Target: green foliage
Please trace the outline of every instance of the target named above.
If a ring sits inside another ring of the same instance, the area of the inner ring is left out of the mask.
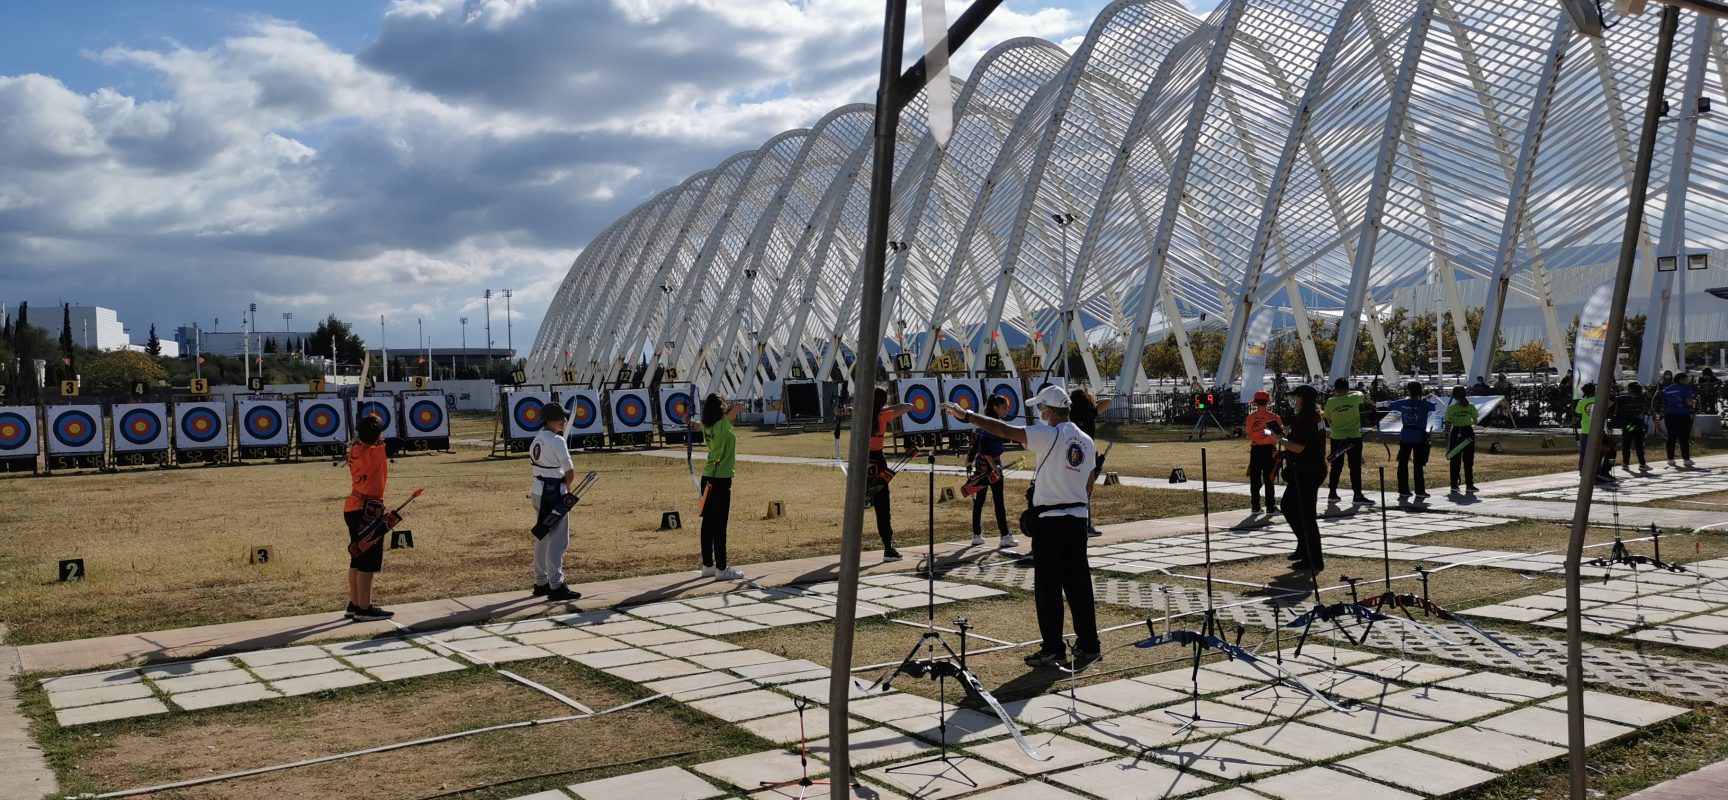
[[[365,345],[359,336],[355,334],[349,324],[340,320],[335,315],[332,315],[321,321],[305,342],[305,351],[308,356],[332,357],[332,344],[335,348],[335,359],[338,363],[353,364],[361,363],[365,354]]]
[[[156,327],[153,323],[150,327],[144,352],[153,357],[160,357],[162,354],[162,349],[161,342],[156,331]]]
[[[123,350],[98,353],[89,359],[81,371],[84,389],[88,391],[121,391],[129,389],[134,381],[142,381],[153,387],[168,378],[168,372],[159,357],[154,357],[142,352]]]

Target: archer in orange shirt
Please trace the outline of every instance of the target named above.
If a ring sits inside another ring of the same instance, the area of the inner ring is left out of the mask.
[[[1267,514],[1278,514],[1279,510],[1275,498],[1275,481],[1277,437],[1283,430],[1283,420],[1270,408],[1270,394],[1265,391],[1257,391],[1253,397],[1254,408],[1248,415],[1245,425],[1246,434],[1251,444],[1248,470],[1250,482],[1253,513],[1261,513],[1261,494],[1263,485]]]
[[[344,501],[343,514],[351,542],[356,541],[367,524],[385,512],[383,498],[388,478],[388,462],[386,445],[382,438],[383,424],[379,417],[369,414],[360,419],[356,425],[358,438],[350,447],[347,458],[351,479],[351,492]],[[344,616],[355,621],[376,621],[389,619],[393,614],[374,605],[371,596],[374,577],[381,570],[383,546],[369,548],[358,556],[351,556],[348,578],[350,600]]]

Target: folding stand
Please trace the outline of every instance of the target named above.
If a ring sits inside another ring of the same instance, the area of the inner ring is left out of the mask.
[[[812,703],[809,699],[797,695],[793,699],[799,717],[800,729],[800,751],[801,777],[798,779],[774,782],[764,781],[759,782],[759,788],[778,788],[794,785],[800,786],[799,800],[805,800],[812,786],[831,785],[830,781],[811,781],[808,770],[807,738],[805,723],[805,709]],[[855,788],[860,785],[855,781],[850,785]]]

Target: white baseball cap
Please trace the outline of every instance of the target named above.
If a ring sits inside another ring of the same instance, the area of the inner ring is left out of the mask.
[[[1036,404],[1066,409],[1070,407],[1070,395],[1063,389],[1053,385],[1044,388],[1037,393],[1033,399]]]

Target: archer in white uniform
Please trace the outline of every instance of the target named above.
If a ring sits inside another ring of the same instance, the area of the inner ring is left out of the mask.
[[[544,427],[534,436],[529,449],[534,480],[527,498],[538,515],[543,515],[573,489],[575,470],[564,433],[566,416],[561,406],[555,403],[546,405],[543,412]],[[582,595],[566,586],[563,559],[569,544],[569,518],[567,514],[559,518],[544,537],[537,539],[534,552],[535,582],[532,595],[546,597],[551,601],[574,601]]]

